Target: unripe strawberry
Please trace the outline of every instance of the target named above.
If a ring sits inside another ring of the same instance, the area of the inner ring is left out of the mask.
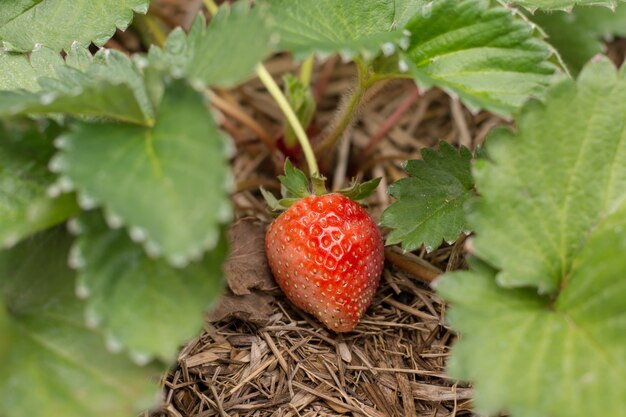
[[[370,304],[379,283],[384,261],[384,244],[380,231],[370,216],[358,203],[339,193],[311,195],[296,202],[271,223],[266,235],[265,246],[270,267],[277,282],[289,299],[298,307],[316,317],[334,332],[346,332],[353,329]]]

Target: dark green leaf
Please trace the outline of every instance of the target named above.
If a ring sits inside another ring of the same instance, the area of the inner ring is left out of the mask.
[[[68,50],[74,42],[87,47],[91,42],[102,46],[115,32],[116,28],[124,29],[129,24],[133,17],[133,12],[146,13],[148,6],[148,0],[10,0],[0,0],[0,41],[4,41],[5,46],[21,51],[30,51],[38,44],[46,46],[57,51],[64,49]]]
[[[529,15],[530,19],[541,27],[548,36],[547,41],[556,48],[571,73],[576,75],[591,58],[603,51],[602,37],[626,36],[626,5],[621,4],[615,11],[602,7],[577,7],[571,12],[554,11],[550,12],[539,12]]]
[[[600,220],[620,204],[626,194],[626,176],[622,172],[626,162],[626,126],[623,119],[626,109],[626,75],[624,69],[618,74],[607,58],[588,66],[581,74],[577,83],[565,80],[551,89],[546,106],[536,101],[529,104],[517,120],[518,134],[502,129],[493,132],[487,140],[488,160],[479,160],[475,165],[475,178],[481,197],[480,203],[472,212],[470,223],[476,231],[480,231],[475,241],[477,255],[502,271],[498,275],[499,283],[509,286],[537,286],[541,292],[555,292],[571,268],[574,258],[584,245],[586,237]]]
[[[128,57],[117,51],[103,50],[97,54],[91,63],[91,58],[82,47],[75,45],[68,54],[66,65],[58,65],[53,61],[55,73],[49,77],[36,78],[40,86],[36,92],[16,91],[0,91],[0,116],[23,114],[38,114],[61,113],[78,116],[93,116],[109,118],[136,124],[147,125],[153,124],[154,112],[146,91],[141,74]],[[17,87],[25,82],[18,79],[15,83]],[[47,74],[38,69],[42,76]],[[32,89],[31,85],[23,85]],[[4,57],[0,56],[0,63]]]
[[[365,0],[361,1],[345,0],[269,0],[271,14],[274,18],[280,37],[280,48],[291,52],[300,60],[313,53],[325,55],[340,53],[345,60],[359,55],[371,60],[383,51],[388,54],[392,54],[405,39],[400,22],[396,20],[396,0]],[[403,8],[398,11],[404,14],[407,1],[401,1]]]
[[[53,416],[76,417],[127,417],[138,413],[139,408],[148,406],[158,389],[148,378],[159,375],[153,367],[138,367],[125,357],[107,352],[103,338],[85,327],[82,317],[84,307],[74,296],[74,273],[65,265],[71,241],[63,231],[57,229],[27,240],[9,251],[0,252],[0,293],[8,312],[4,322],[12,336],[8,343],[6,357],[0,370],[0,414],[7,417],[36,417]]]
[[[493,4],[487,0],[438,0],[424,4],[405,27],[411,34],[410,44],[403,56],[404,62],[422,88],[437,86],[460,98],[467,107],[475,110],[483,108],[499,114],[509,114],[520,107],[530,96],[542,96],[557,67],[547,61],[551,54],[550,48],[539,36],[524,17],[514,13],[510,9]]]
[[[581,5],[593,6],[604,6],[614,8],[621,0],[517,0],[513,1],[507,0],[506,3],[513,3],[527,8],[533,12],[537,9],[550,10],[565,10],[569,11],[573,6]]]
[[[60,130],[55,126],[43,127],[27,121],[0,124],[0,246],[10,247],[26,236],[66,220],[78,210],[74,194],[64,194],[55,198],[50,196],[47,191],[54,181],[54,177],[47,169],[48,162],[54,151],[52,140]]]
[[[0,50],[0,91],[5,90],[11,90],[24,89],[30,91],[38,91],[40,87],[37,81],[41,76],[55,77],[55,67],[64,64],[60,54],[44,47],[35,50],[29,54],[15,53]]]
[[[463,146],[459,151],[442,140],[439,153],[429,148],[422,149],[422,160],[407,161],[406,170],[410,177],[398,181],[390,186],[389,193],[398,200],[384,211],[380,221],[383,225],[394,229],[387,237],[387,244],[401,243],[404,249],[410,251],[417,249],[423,244],[429,252],[435,249],[444,241],[451,242],[456,240],[461,232],[468,230],[464,209],[465,204],[473,197],[473,181],[470,170],[471,166],[471,153]]]
[[[469,272],[459,272],[444,276],[436,288],[453,306],[448,316],[454,329],[462,333],[449,362],[449,371],[453,377],[472,381],[476,389],[477,412],[491,415],[504,410],[517,417],[538,416],[569,417],[605,416],[621,417],[626,406],[626,386],[622,383],[626,370],[626,259],[623,254],[626,243],[626,134],[626,70],[617,71],[607,58],[586,66],[577,82],[566,80],[551,88],[544,103],[530,102],[517,119],[517,135],[503,129],[494,133],[488,140],[488,156],[475,163],[475,178],[480,197],[470,211],[470,222],[475,230],[474,251],[486,263],[474,262]]]
[[[123,224],[127,226],[133,239],[144,243],[146,249],[152,256],[163,255],[174,265],[184,266],[192,259],[199,259],[205,251],[216,247],[220,233],[220,225],[230,220],[232,215],[228,195],[232,182],[227,160],[231,145],[215,124],[203,96],[182,81],[174,81],[167,88],[157,112],[156,122],[153,128],[109,123],[79,123],[57,143],[62,149],[53,162],[64,178],[68,178],[76,187],[84,207],[103,205],[111,224]]]
[[[173,361],[180,346],[186,341],[197,334],[202,327],[204,311],[222,291],[222,275],[221,268],[227,251],[223,241],[201,261],[193,263],[183,269],[176,269],[161,260],[150,259],[141,248],[132,242],[123,230],[109,230],[99,212],[85,213],[78,219],[75,225],[80,232],[76,245],[72,248],[71,257],[78,269],[78,294],[86,297],[86,320],[90,325],[103,327],[111,342],[130,351],[133,356],[147,359],[155,356],[166,362]]]
[[[260,6],[250,8],[246,2],[238,2],[230,6],[222,6],[206,28],[204,18],[197,18],[187,37],[179,28],[171,33],[163,50],[153,47],[149,54],[149,60],[153,66],[169,72],[178,77],[185,75],[194,82],[198,81],[205,85],[218,85],[226,87],[237,84],[253,73],[254,67],[273,51],[275,43],[271,23],[266,7]]]
[[[622,383],[626,370],[626,303],[626,281],[623,277],[626,266],[623,250],[626,245],[626,210],[622,208],[595,230],[577,257],[566,286],[554,302],[529,289],[505,289],[498,287],[494,270],[474,264],[471,272],[460,272],[447,275],[438,282],[437,288],[440,294],[453,304],[447,316],[455,330],[463,333],[448,364],[448,370],[453,377],[476,382],[476,411],[491,416],[504,409],[516,417],[544,415],[557,417],[622,416],[626,405],[626,386]]]

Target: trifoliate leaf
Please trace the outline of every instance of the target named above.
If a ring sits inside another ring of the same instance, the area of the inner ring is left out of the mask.
[[[0,414],[6,417],[36,417],[53,416],[76,417],[125,417],[137,414],[142,407],[148,407],[159,389],[149,380],[159,375],[155,367],[140,368],[124,356],[110,353],[105,347],[105,341],[102,336],[86,328],[83,323],[83,306],[74,296],[74,274],[67,266],[66,262],[71,241],[64,232],[57,229],[24,241],[9,251],[0,252],[0,292],[6,308],[0,315],[5,317],[4,325],[12,336],[6,341],[3,336],[0,345],[8,343],[6,356],[0,368]]]
[[[102,205],[111,217],[128,227],[132,239],[143,243],[151,255],[163,254],[174,266],[185,266],[193,258],[199,258],[206,250],[214,248],[218,242],[221,224],[229,221],[232,215],[228,195],[232,182],[227,161],[230,145],[215,124],[203,96],[182,81],[173,81],[167,88],[157,112],[156,122],[153,128],[111,123],[76,123],[72,131],[58,141],[62,150],[53,161],[63,175],[71,180],[79,193],[79,200],[85,208]]]
[[[10,247],[26,236],[66,220],[78,210],[73,194],[64,194],[55,199],[47,194],[48,187],[54,182],[55,178],[46,168],[49,160],[54,152],[52,141],[55,135],[59,133],[59,128],[53,125],[46,128],[27,121],[0,124],[0,247]]]
[[[290,160],[286,159],[284,166],[285,176],[277,176],[283,187],[283,197],[288,198],[303,198],[308,196],[311,194],[308,179],[304,172],[293,166]]]
[[[37,81],[42,76],[55,77],[55,67],[64,64],[60,54],[47,48],[38,48],[29,54],[15,53],[0,50],[0,90],[13,90],[22,89],[30,91],[38,91],[40,87]]]
[[[502,6],[494,5],[488,0],[437,0],[425,4],[405,26],[411,34],[410,44],[402,58],[421,87],[426,88],[437,86],[458,97],[471,109],[485,109],[500,114],[507,115],[517,109],[531,96],[541,96],[557,67],[548,61],[552,51],[523,17]]]
[[[183,343],[197,334],[202,327],[204,311],[222,291],[222,267],[226,254],[225,244],[221,244],[198,262],[193,263],[183,269],[173,268],[163,261],[149,258],[141,247],[133,243],[123,230],[109,230],[99,212],[84,213],[78,220],[76,225],[81,234],[73,248],[70,259],[75,260],[78,269],[77,294],[86,297],[86,320],[91,325],[102,327],[109,339],[115,341],[135,356],[150,358],[155,356],[166,362],[171,362]]]
[[[438,292],[453,305],[447,315],[455,330],[463,334],[454,348],[447,370],[453,377],[474,381],[476,412],[493,415],[505,409],[514,417],[546,416],[561,417],[583,417],[592,416],[621,417],[626,407],[626,385],[622,383],[626,370],[626,282],[624,275],[626,260],[623,254],[626,243],[626,205],[599,224],[576,257],[563,288],[555,300],[539,296],[535,291],[527,289],[505,289],[498,287],[494,270],[474,263],[471,272],[462,272],[446,275],[437,285]]]
[[[572,12],[555,11],[547,12],[538,11],[528,16],[531,20],[539,25],[547,34],[547,41],[554,46],[572,74],[577,74],[590,59],[603,51],[603,44],[600,38],[616,36],[626,36],[626,5],[621,3],[615,11],[604,7],[575,7]]]
[[[23,114],[38,114],[61,113],[77,116],[93,116],[113,119],[143,125],[149,125],[153,122],[154,112],[146,91],[141,74],[128,57],[120,52],[109,50],[102,50],[91,61],[90,55],[85,55],[85,49],[75,44],[67,55],[67,63],[54,66],[55,73],[49,77],[41,77],[37,79],[40,86],[36,92],[16,91],[0,91],[0,116]]]
[[[361,1],[345,0],[269,0],[270,12],[274,19],[280,38],[280,48],[292,52],[297,59],[303,59],[314,52],[324,55],[340,53],[344,59],[350,59],[356,56],[362,56],[366,59],[372,59],[383,51],[387,54],[393,53],[405,39],[401,26],[396,19],[396,0],[365,0]]]
[[[491,159],[477,161],[475,168],[475,179],[482,198],[479,204],[472,212],[470,223],[478,233],[475,242],[476,254],[492,265],[502,270],[498,275],[499,284],[510,286],[537,286],[541,292],[552,293],[558,289],[571,268],[574,258],[584,245],[586,238],[601,219],[621,204],[626,195],[626,175],[623,168],[626,164],[626,127],[624,120],[626,109],[626,69],[617,73],[607,58],[586,67],[576,83],[569,81],[562,82],[550,90],[546,106],[536,101],[529,104],[517,120],[518,134],[502,129],[494,132],[487,141],[487,152]]]
[[[468,229],[464,209],[465,204],[474,196],[473,188],[474,184],[471,174],[471,154],[467,148],[463,147],[458,151],[446,142],[440,141],[440,153],[426,147],[421,151],[422,159],[408,161],[405,168],[410,177],[399,180],[389,187],[389,192],[397,201],[385,210],[381,218],[382,225],[395,229],[387,236],[387,244],[402,243],[403,250],[412,251],[424,245],[429,252],[435,249],[444,241],[451,242],[456,240],[461,232]]]
[[[179,29],[171,33],[163,50],[153,47],[149,53],[149,60],[154,67],[166,70],[179,77],[185,75],[193,82],[200,82],[206,85],[232,86],[240,82],[253,73],[254,67],[271,53],[275,44],[271,23],[266,7],[261,6],[250,8],[245,1],[222,6],[206,27],[203,17],[198,18],[187,36]]]
[[[88,46],[92,42],[98,45],[103,45],[115,32],[116,28],[125,29],[133,17],[133,12],[146,13],[148,6],[149,0],[0,0],[0,41],[4,41],[5,45],[15,50],[22,51],[30,51],[38,44],[48,47],[57,51],[69,49],[73,42],[77,42],[84,46]]]

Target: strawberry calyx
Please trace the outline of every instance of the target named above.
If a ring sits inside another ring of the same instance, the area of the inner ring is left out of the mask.
[[[274,211],[284,211],[301,199],[313,195],[319,196],[329,194],[325,184],[326,178],[317,174],[313,175],[310,180],[305,173],[293,165],[287,157],[284,166],[285,175],[277,176],[281,184],[281,199],[277,199],[273,194],[261,187],[260,190],[268,206]],[[355,201],[363,200],[374,193],[382,178],[378,177],[360,184],[354,179],[349,187],[335,191]]]

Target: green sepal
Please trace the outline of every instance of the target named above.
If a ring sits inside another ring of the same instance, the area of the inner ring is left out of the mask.
[[[350,187],[337,191],[350,199],[357,201],[367,198],[373,194],[380,183],[382,178],[378,177],[363,183],[357,183],[355,179],[352,180]]]
[[[260,187],[261,194],[270,208],[274,211],[281,211],[285,210],[295,203],[295,202],[299,201],[299,198],[284,198],[280,200],[276,199],[274,195],[266,190],[262,187]]]
[[[294,165],[286,158],[284,168],[285,175],[277,177],[283,186],[284,186],[282,194],[284,198],[297,198],[295,197],[303,198],[311,195],[308,179],[304,172],[293,166]]]
[[[280,210],[280,206],[279,202],[274,195],[266,190],[265,189],[265,188],[261,186],[260,191],[263,197],[267,204],[273,211]]]
[[[312,177],[313,192],[317,195],[322,195],[327,193],[328,192],[325,185],[326,179],[325,177],[320,175],[316,172]]]

